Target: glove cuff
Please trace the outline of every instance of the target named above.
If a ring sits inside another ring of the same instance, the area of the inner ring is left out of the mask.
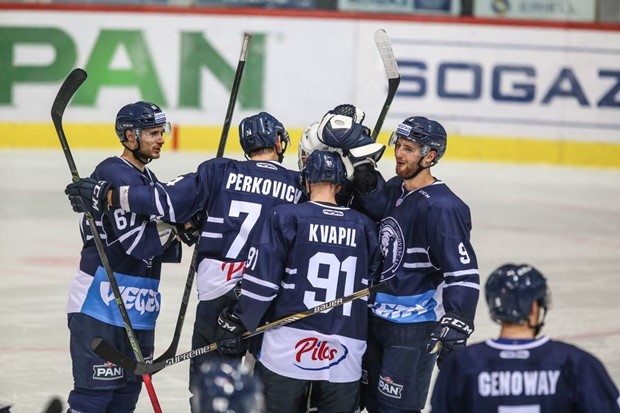
[[[467,335],[467,337],[471,336],[474,330],[474,325],[473,320],[463,316],[453,313],[447,313],[440,319],[440,324],[461,332]]]

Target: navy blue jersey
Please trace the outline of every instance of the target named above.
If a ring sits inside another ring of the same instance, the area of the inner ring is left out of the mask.
[[[362,214],[348,208],[314,202],[306,202],[299,205],[285,205],[274,208],[251,240],[251,248],[242,282],[242,294],[235,311],[248,330],[254,330],[264,321],[271,321],[308,309],[366,288],[379,276],[381,258],[378,247],[376,224]],[[367,327],[367,300],[359,299],[326,312],[316,314],[264,334],[262,348],[258,359],[271,370],[288,377],[310,380],[320,379],[344,382],[358,380],[361,373],[361,357],[366,347]]]
[[[167,183],[148,187],[131,187],[126,193],[127,205],[123,205],[124,209],[156,215],[164,220],[182,223],[189,221],[191,217],[198,213],[206,214],[206,218],[202,221],[201,236],[197,246],[198,250],[197,286],[200,299],[213,299],[229,291],[241,277],[243,265],[247,258],[249,234],[267,212],[274,206],[299,202],[303,195],[300,186],[299,173],[285,168],[276,161],[240,161],[223,158],[216,158],[201,163],[196,172],[182,175]]]
[[[590,354],[572,345],[542,337],[535,340],[527,340],[517,344],[511,344],[505,339],[475,344],[454,352],[443,363],[434,387],[431,403],[433,413],[469,413],[490,412],[531,413],[620,413],[619,392],[599,360]]]
[[[160,304],[158,288],[162,261],[168,254],[173,257],[167,261],[179,261],[180,247],[176,242],[165,255],[161,245],[154,217],[147,214],[140,214],[114,209],[104,214],[95,212],[93,216],[109,262],[114,272],[133,326],[137,329],[149,329],[154,327]],[[83,312],[101,321],[121,327],[125,325],[120,316],[92,235],[92,229],[83,213],[79,219],[83,245],[78,273],[74,278],[70,292],[68,312]],[[92,174],[91,178],[110,182],[117,186],[129,185],[147,187],[158,182],[154,174],[146,167],[143,173],[121,157],[111,157],[100,163]]]
[[[357,197],[355,202],[364,206],[363,210],[372,213],[371,217],[380,221],[380,246],[384,259],[381,280],[388,280],[389,286],[385,292],[378,293],[373,311],[374,315],[399,323],[436,321],[447,312],[455,313],[473,320],[479,293],[479,272],[475,252],[470,242],[471,220],[469,207],[450,190],[444,182],[438,180],[431,185],[408,192],[404,189],[402,177],[394,177],[374,193]]]

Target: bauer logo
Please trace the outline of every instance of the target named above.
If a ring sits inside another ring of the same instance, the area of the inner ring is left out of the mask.
[[[393,398],[402,399],[402,392],[403,386],[394,382],[390,377],[379,376],[379,380],[378,387],[379,391],[386,396]]]
[[[328,369],[342,362],[347,356],[349,352],[348,348],[340,343],[335,341],[331,341],[321,340],[315,337],[307,337],[297,342],[295,346],[296,353],[295,360],[295,366],[303,370],[310,370],[315,371]]]
[[[110,362],[106,362],[105,364],[101,365],[93,365],[93,379],[98,380],[114,380],[119,379],[124,377],[124,371],[121,367],[117,366]]]

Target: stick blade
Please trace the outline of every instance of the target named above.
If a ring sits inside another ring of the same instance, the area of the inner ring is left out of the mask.
[[[389,37],[384,29],[378,29],[374,35],[374,39],[378,50],[385,68],[388,79],[400,79],[400,75]]]
[[[128,371],[134,372],[137,367],[137,362],[127,355],[119,351],[106,341],[100,338],[94,338],[91,343],[91,349],[98,355],[105,360],[113,363],[118,366],[119,366]]]
[[[70,100],[78,89],[87,78],[87,74],[82,68],[76,68],[67,76],[57,94],[52,106],[51,113],[52,119],[56,122],[61,119]]]
[[[53,398],[48,404],[44,411],[44,413],[62,413],[63,411],[63,405],[60,399],[58,398]]]

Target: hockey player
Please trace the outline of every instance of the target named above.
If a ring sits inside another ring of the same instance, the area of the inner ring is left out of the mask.
[[[248,369],[245,364],[230,364],[226,362],[219,363],[212,361],[203,363],[198,370],[193,384],[192,393],[196,395],[192,400],[192,410],[201,413],[262,413],[264,406],[264,397],[262,391],[262,385],[259,378]]]
[[[96,202],[121,206],[124,210],[150,214],[172,222],[200,221],[196,280],[199,302],[197,306],[192,343],[192,348],[204,347],[214,342],[218,316],[223,309],[235,304],[240,290],[238,286],[248,254],[248,235],[273,206],[283,204],[296,203],[305,198],[300,186],[299,172],[289,170],[280,165],[289,141],[289,136],[281,122],[266,112],[244,118],[239,125],[240,144],[249,160],[241,161],[223,158],[216,158],[203,162],[194,173],[182,175],[167,183],[148,187],[116,187],[96,198]],[[206,360],[235,362],[241,359],[240,354],[233,357],[210,352],[190,360],[190,385],[198,367]],[[90,198],[87,182],[68,185],[73,188],[81,186],[82,190],[77,200],[84,198],[86,204]]]
[[[301,176],[310,195],[310,201],[299,205],[285,205],[274,208],[258,231],[253,236],[242,284],[242,294],[234,310],[224,310],[219,317],[221,351],[235,353],[240,342],[239,337],[246,330],[253,331],[264,322],[271,321],[309,308],[368,287],[378,276],[380,265],[376,225],[366,217],[356,211],[336,205],[335,196],[347,177],[340,156],[334,152],[314,151],[308,158]],[[361,359],[366,347],[367,325],[367,302],[360,299],[264,333],[261,350],[257,355],[257,371],[261,376],[265,390],[266,411],[270,413],[296,413],[305,411],[307,389],[313,384],[313,400],[321,412],[354,412],[358,406],[359,382],[361,375]]]
[[[504,264],[492,273],[486,283],[485,294],[491,318],[501,324],[499,338],[471,345],[446,359],[439,373],[433,391],[431,402],[433,413],[523,412],[558,413],[620,413],[620,394],[600,361],[592,355],[574,346],[538,335],[544,324],[544,319],[549,307],[549,292],[546,279],[537,269],[527,264]]]
[[[101,337],[127,353],[132,353],[123,323],[92,235],[93,230],[83,215],[79,218],[83,243],[79,268],[71,284],[67,309],[74,384],[68,399],[69,411],[75,413],[134,412],[141,388],[141,378],[108,363],[91,351],[90,344],[95,337]],[[108,259],[121,291],[125,306],[144,357],[152,357],[154,345],[154,326],[160,309],[158,288],[162,261],[178,262],[180,258],[180,246],[168,224],[157,223],[148,215],[127,212],[118,208],[99,208],[91,210]],[[104,181],[114,185],[148,188],[159,181],[146,164],[159,157],[169,128],[165,113],[155,104],[141,101],[122,107],[116,117],[115,130],[124,148],[120,157],[107,158],[97,166],[89,179],[93,182]],[[158,228],[158,224],[162,229],[161,240]]]
[[[479,275],[476,257],[470,241],[471,220],[469,208],[441,181],[433,177],[429,169],[439,161],[446,151],[447,135],[444,128],[437,122],[418,115],[404,120],[390,138],[390,144],[395,145],[396,175],[386,183],[370,162],[359,165],[354,172],[355,197],[353,205],[374,220],[380,221],[379,231],[383,261],[381,281],[388,281],[388,289],[378,294],[372,310],[368,346],[364,361],[367,379],[362,389],[362,404],[370,412],[417,412],[424,408],[436,355],[430,353],[440,349],[437,360],[438,366],[449,351],[464,346],[473,329],[473,323],[479,292]],[[346,139],[352,141],[357,133],[353,127],[350,132],[329,121],[322,132],[323,139],[332,136],[339,138],[330,140],[337,146],[343,140],[338,137],[352,135]]]

